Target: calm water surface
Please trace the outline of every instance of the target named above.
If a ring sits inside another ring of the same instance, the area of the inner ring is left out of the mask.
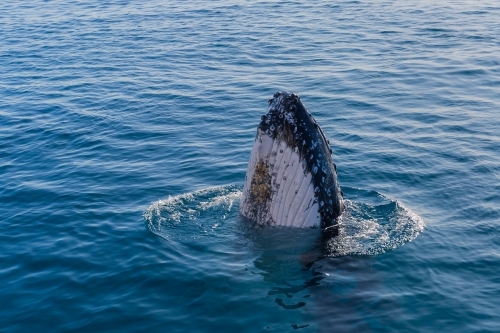
[[[500,104],[500,3],[496,1],[338,1],[334,3],[233,1],[211,3],[199,1],[40,1],[0,3],[0,332],[52,331],[247,332],[498,332],[500,328]],[[239,198],[257,125],[271,95],[280,90],[297,92],[329,137],[348,207],[340,237],[319,246],[317,230],[258,229],[238,215]]]

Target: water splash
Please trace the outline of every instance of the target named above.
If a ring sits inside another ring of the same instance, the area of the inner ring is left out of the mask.
[[[346,210],[342,216],[338,236],[329,240],[327,248],[330,256],[353,255],[377,255],[396,248],[416,238],[423,230],[425,225],[423,220],[399,201],[390,199],[377,192],[351,188],[343,189],[346,194]]]
[[[217,237],[224,236],[235,223],[227,225],[227,221],[234,222],[239,215],[238,211],[238,207],[241,194],[241,188],[233,185],[227,186],[211,187],[193,192],[170,197],[166,199],[156,201],[146,209],[143,215],[148,229],[153,233],[166,239],[181,241],[189,239],[198,239],[207,234]],[[225,232],[217,233],[223,228]]]
[[[399,201],[390,199],[377,192],[368,190],[344,187],[346,210],[342,216],[338,236],[328,240],[326,246],[327,256],[332,257],[348,255],[377,255],[396,248],[416,238],[422,231],[425,225],[422,219]],[[143,215],[148,230],[161,237],[170,240],[180,242],[195,240],[199,242],[211,242],[215,239],[225,238],[237,242],[234,233],[238,232],[237,226],[241,218],[239,212],[239,202],[241,194],[241,187],[232,185],[207,188],[190,193],[174,196],[155,202],[147,208]]]

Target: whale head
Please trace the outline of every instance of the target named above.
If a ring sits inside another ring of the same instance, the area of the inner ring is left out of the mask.
[[[336,166],[333,161],[329,143],[320,127],[303,103],[298,95],[287,92],[277,92],[268,102],[269,106],[267,114],[263,115],[257,129],[257,133],[251,154],[240,204],[240,211],[242,215],[260,224],[268,224],[280,226],[307,227],[318,227],[327,228],[337,224],[337,218],[341,215],[344,208],[342,193],[338,183]]]

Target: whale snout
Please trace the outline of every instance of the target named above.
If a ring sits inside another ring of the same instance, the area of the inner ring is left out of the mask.
[[[297,94],[286,92],[277,92],[268,102],[268,112],[262,116],[257,129],[257,134],[250,159],[239,211],[245,216],[261,224],[270,224],[284,226],[317,226],[328,227],[335,223],[334,220],[342,213],[343,207],[342,195],[337,180],[336,166],[333,162],[328,141],[320,127],[305,106]]]

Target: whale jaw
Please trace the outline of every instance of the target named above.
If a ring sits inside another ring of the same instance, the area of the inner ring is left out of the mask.
[[[269,99],[269,109],[267,114],[263,116],[257,130],[257,135],[252,149],[239,210],[242,215],[260,224],[269,224],[279,226],[308,227],[328,227],[336,224],[336,219],[341,215],[344,205],[337,179],[336,167],[331,157],[331,150],[321,129],[297,95],[284,92],[275,94],[273,99]]]

